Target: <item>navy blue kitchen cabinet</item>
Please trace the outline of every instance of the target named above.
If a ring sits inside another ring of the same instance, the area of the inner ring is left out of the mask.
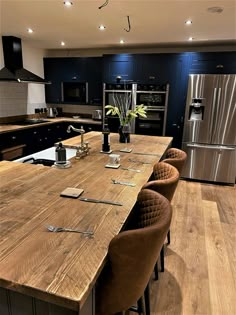
[[[236,72],[236,52],[213,52],[215,53],[210,52],[204,53],[200,52],[194,53],[189,53],[189,57],[191,58],[191,62],[189,70],[189,73],[194,74],[235,74]]]
[[[122,82],[133,82],[136,78],[136,55],[130,54],[119,54],[115,55],[104,55],[103,58],[103,82],[108,83],[113,83],[117,82],[117,77],[121,77]]]
[[[101,104],[102,96],[102,57],[81,58],[73,57],[71,58],[44,58],[44,67],[45,79],[53,83],[49,85],[45,85],[46,103],[62,103],[62,82],[88,82],[88,96],[89,104]]]

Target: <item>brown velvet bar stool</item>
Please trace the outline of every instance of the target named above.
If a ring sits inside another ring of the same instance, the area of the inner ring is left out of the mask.
[[[179,171],[180,175],[184,165],[187,158],[187,153],[179,149],[175,148],[171,148],[169,149],[168,149],[164,160],[161,161],[170,164],[175,167]]]
[[[179,173],[177,169],[173,166],[167,163],[163,162],[158,162],[154,165],[153,170],[153,174],[154,180],[152,180],[146,183],[142,188],[143,189],[150,189],[155,191],[159,193],[164,196],[171,202],[172,199],[178,183],[179,177]],[[164,271],[164,246],[161,251],[160,262],[161,260],[161,271]],[[170,231],[168,231],[167,236],[167,243],[170,244]],[[157,264],[155,267],[155,271],[156,279],[158,279],[158,275]]]
[[[140,209],[140,215],[144,224],[150,224],[150,226],[122,232],[113,238],[108,249],[108,262],[97,282],[96,291],[96,315],[107,315],[120,314],[128,309],[135,311],[139,314],[145,314],[144,292],[148,285],[153,269],[170,226],[172,212],[170,204],[168,200],[156,192],[148,190],[142,190],[139,194],[139,200],[141,200],[146,209],[145,214]],[[138,307],[136,310],[131,306],[139,300]]]

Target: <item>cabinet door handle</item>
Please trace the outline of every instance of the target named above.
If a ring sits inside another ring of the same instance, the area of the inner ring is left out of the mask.
[[[33,134],[37,134],[37,131],[34,131]]]
[[[12,136],[12,140],[16,140],[16,136]]]

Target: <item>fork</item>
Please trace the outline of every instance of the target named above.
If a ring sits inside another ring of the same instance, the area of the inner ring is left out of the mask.
[[[66,228],[62,227],[58,227],[51,225],[47,225],[46,228],[51,232],[75,232],[88,235],[94,235],[94,232],[92,231],[83,231],[79,229]]]

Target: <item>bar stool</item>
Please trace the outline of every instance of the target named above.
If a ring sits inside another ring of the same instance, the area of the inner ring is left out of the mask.
[[[164,160],[161,161],[169,164],[175,167],[179,171],[180,175],[184,165],[187,158],[187,154],[183,151],[179,149],[175,148],[171,148],[167,150],[166,156]]]
[[[155,191],[159,193],[164,196],[171,202],[172,199],[178,183],[179,177],[179,173],[177,169],[173,166],[167,163],[163,162],[158,162],[154,165],[153,170],[153,176],[155,179],[148,182],[141,188],[144,189],[150,189]],[[161,270],[163,273],[164,269],[164,246],[161,251],[160,261],[161,263]],[[170,229],[167,234],[167,244],[170,244]],[[158,279],[158,274],[157,265],[155,265],[155,271],[156,279]]]
[[[141,207],[145,207],[145,211],[140,210],[140,215],[145,222],[150,225],[146,227],[122,232],[113,238],[108,249],[108,263],[105,267],[97,283],[96,292],[96,315],[110,315],[120,313],[129,309],[138,312],[138,315],[145,314],[145,306],[144,291],[146,291],[153,269],[170,226],[172,212],[170,204],[167,199],[153,191],[147,190],[140,191],[139,198],[143,203]],[[130,307],[138,301],[138,309]]]

